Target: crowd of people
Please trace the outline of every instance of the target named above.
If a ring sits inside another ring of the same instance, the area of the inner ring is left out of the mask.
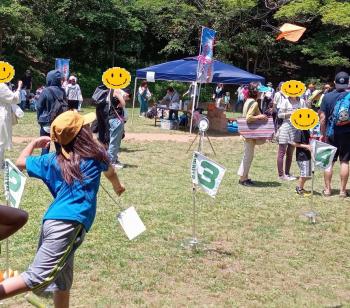
[[[38,250],[31,266],[19,276],[6,280],[0,284],[0,299],[30,290],[40,293],[46,289],[54,292],[55,306],[68,307],[70,290],[72,283],[74,253],[84,240],[85,233],[90,230],[96,211],[96,198],[102,172],[111,183],[115,193],[119,196],[126,190],[120,182],[115,169],[123,167],[119,160],[120,143],[124,133],[124,126],[127,116],[125,106],[130,97],[130,91],[126,89],[111,90],[102,85],[97,88],[93,97],[96,102],[96,110],[98,143],[94,138],[91,123],[94,117],[82,116],[79,112],[83,99],[76,77],[71,76],[65,86],[61,71],[55,70],[48,72],[45,87],[41,87],[35,104],[40,136],[28,144],[18,157],[16,164],[20,170],[26,169],[29,176],[43,180],[55,199],[44,216]],[[278,178],[283,181],[292,181],[298,179],[290,173],[294,152],[296,147],[296,159],[300,172],[299,181],[296,187],[296,193],[306,196],[309,192],[303,187],[311,175],[311,163],[310,132],[306,130],[297,130],[292,124],[290,118],[295,110],[306,107],[316,109],[320,116],[320,139],[338,148],[332,165],[324,174],[325,187],[322,194],[327,197],[332,195],[332,179],[334,163],[339,159],[340,163],[340,197],[349,197],[346,188],[349,175],[350,145],[350,125],[338,126],[333,124],[336,103],[350,93],[349,75],[343,71],[335,76],[334,85],[326,84],[319,91],[311,83],[302,97],[287,97],[281,90],[282,82],[275,91],[269,82],[266,87],[253,83],[239,87],[237,93],[237,105],[242,107],[242,112],[247,122],[266,121],[269,117],[273,117],[276,128],[276,140],[278,145],[276,162]],[[0,83],[0,165],[3,169],[4,151],[11,146],[12,137],[13,105],[21,104],[21,93],[25,83],[20,80],[14,92],[7,84]],[[27,212],[0,206],[0,239],[6,238],[24,225],[28,218]],[[263,144],[266,140],[243,138],[244,146],[244,154],[238,170],[239,184],[246,186],[255,186],[254,181],[248,176],[254,156],[255,147]],[[140,116],[145,116],[151,94],[146,81],[142,81],[138,94],[140,104]],[[172,87],[168,87],[162,102],[179,103],[181,95]],[[218,107],[227,95],[222,84],[218,84],[213,93],[213,97]],[[184,96],[194,97],[197,93],[195,85],[191,84]],[[34,149],[41,149],[41,156],[33,156]],[[175,110],[169,117],[175,119],[179,116]],[[50,151],[51,142],[55,143],[55,151]]]
[[[278,178],[283,181],[293,181],[298,178],[290,173],[294,153],[296,147],[296,159],[300,172],[299,181],[295,191],[302,196],[311,193],[304,189],[305,181],[311,177],[312,168],[311,164],[310,131],[306,130],[298,130],[292,125],[290,118],[293,112],[300,108],[312,108],[318,112],[320,120],[319,140],[335,146],[337,150],[331,167],[324,172],[324,186],[323,195],[327,197],[333,195],[331,184],[334,164],[339,158],[340,164],[340,197],[349,197],[346,188],[349,175],[350,145],[350,124],[336,126],[333,124],[334,118],[334,109],[338,101],[350,93],[349,76],[346,72],[340,72],[335,76],[334,85],[327,83],[318,91],[313,84],[309,84],[307,89],[301,97],[289,97],[281,92],[282,81],[275,92],[270,83],[266,85],[271,88],[261,90],[261,86],[254,83],[238,88],[238,100],[243,100],[243,115],[248,122],[266,121],[268,116],[275,118],[276,140],[278,146],[276,163],[277,167]],[[256,145],[264,143],[264,140],[252,139],[244,139],[244,154],[238,172],[240,184],[244,186],[254,186],[254,182],[249,177],[249,171],[254,155],[254,149]],[[330,127],[334,127],[333,135],[329,133]],[[349,117],[348,110],[346,110],[347,117]]]

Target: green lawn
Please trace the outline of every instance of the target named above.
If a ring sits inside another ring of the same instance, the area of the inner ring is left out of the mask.
[[[231,141],[216,139],[213,143],[218,155],[215,160],[226,167],[227,171],[216,199],[212,199],[202,192],[198,193],[199,212],[198,217],[198,236],[206,245],[197,253],[181,249],[181,241],[191,235],[191,184],[189,170],[192,153],[185,154],[189,145],[185,143],[161,142],[123,142],[120,160],[129,166],[118,172],[128,191],[117,201],[125,208],[132,205],[136,207],[147,228],[146,232],[134,241],[128,241],[116,221],[117,208],[103,191],[99,191],[98,208],[95,222],[84,243],[76,254],[74,283],[72,291],[72,307],[166,307],[170,306],[205,307],[320,307],[350,306],[350,240],[350,200],[341,200],[336,196],[326,199],[320,196],[322,188],[322,172],[316,171],[314,207],[310,203],[310,199],[297,196],[294,192],[295,182],[278,182],[275,164],[276,144],[267,143],[257,149],[251,172],[252,179],[258,181],[258,187],[248,188],[237,185],[237,170],[242,154],[242,145],[237,137]],[[27,225],[11,239],[11,268],[24,271],[34,256],[39,234],[41,218],[51,199],[48,190],[38,180],[28,179],[21,206],[31,214]],[[27,113],[25,118],[15,129],[15,136],[36,136],[38,130],[33,114]],[[135,117],[134,126],[127,124],[127,131],[165,133],[158,128],[152,127],[153,121]],[[28,307],[21,295],[3,302],[3,307]],[[319,213],[318,224],[312,225],[303,217],[303,213],[312,208]],[[13,160],[25,144],[16,144],[14,151],[8,153]],[[205,143],[205,152],[213,158],[209,145]],[[1,254],[0,262],[3,268],[5,262],[5,255]],[[334,188],[339,187],[337,175],[334,180]],[[293,163],[293,173],[298,174],[297,166]],[[103,184],[110,190],[110,186],[103,178]]]

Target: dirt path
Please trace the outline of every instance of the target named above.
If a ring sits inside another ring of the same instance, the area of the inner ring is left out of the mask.
[[[170,141],[175,142],[186,143],[190,142],[194,139],[195,135],[166,134],[156,133],[127,133],[124,140],[132,142],[142,142],[149,141],[147,142],[158,141]],[[36,137],[27,137],[13,136],[13,143],[28,143]],[[238,136],[222,136],[216,137],[210,137],[211,140],[218,140],[222,141],[227,140],[237,140]]]

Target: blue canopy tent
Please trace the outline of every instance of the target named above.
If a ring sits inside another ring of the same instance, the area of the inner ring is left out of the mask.
[[[133,114],[135,103],[137,79],[147,79],[151,78],[155,80],[162,80],[186,82],[192,82],[197,80],[197,70],[198,62],[197,57],[189,57],[182,59],[168,62],[137,70],[136,74],[134,90],[133,107]],[[236,67],[216,60],[214,60],[213,69],[213,76],[212,83],[237,84],[246,84],[255,81],[264,83],[265,79],[261,76],[255,75]]]

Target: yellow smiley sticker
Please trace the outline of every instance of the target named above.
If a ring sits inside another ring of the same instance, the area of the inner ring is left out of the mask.
[[[289,80],[291,81],[284,82],[282,85],[281,90],[283,94],[289,97],[299,97],[303,95],[305,93],[306,89],[305,84],[299,81],[295,80]]]
[[[15,71],[12,65],[11,66],[8,62],[0,61],[0,83],[5,83],[10,82],[13,78],[15,74]]]
[[[297,110],[292,113],[290,120],[292,124],[296,129],[301,130],[306,130],[313,129],[319,122],[319,118],[318,114],[314,110],[306,108],[302,108]]]
[[[110,68],[103,73],[102,77],[102,81],[105,86],[110,89],[121,89],[125,88],[130,84],[131,80],[131,76],[129,72],[126,69],[118,67],[112,67],[114,68]]]

